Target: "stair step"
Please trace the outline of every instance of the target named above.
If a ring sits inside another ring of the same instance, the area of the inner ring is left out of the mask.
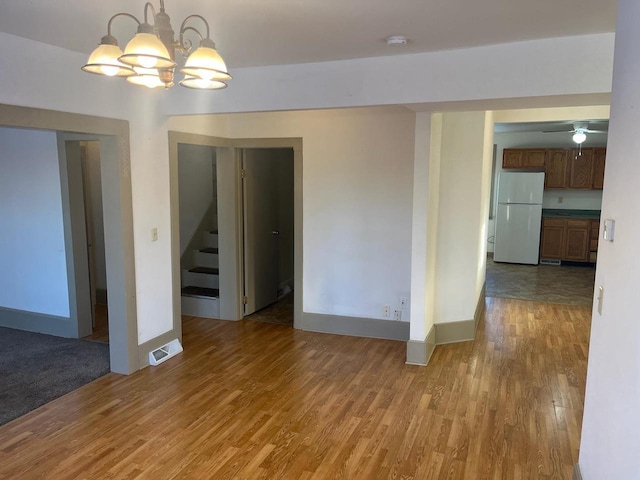
[[[210,248],[206,248],[202,250],[208,250],[210,251],[193,250],[192,253],[191,264],[198,267],[217,268],[219,267],[219,256],[216,249]]]
[[[198,266],[190,269],[187,271],[194,273],[208,274],[215,275],[219,275],[219,270],[220,269],[216,268]]]
[[[210,297],[182,296],[181,299],[181,311],[182,315],[189,315],[206,318],[219,318],[219,299]]]
[[[219,289],[207,288],[203,287],[191,286],[186,286],[181,289],[182,295],[191,296],[201,297],[218,298],[219,296]]]
[[[205,247],[218,248],[218,234],[216,233],[207,232],[203,232],[202,237],[202,247]]]
[[[206,247],[208,248],[203,248],[199,250],[200,252],[204,253],[213,254],[217,254],[219,253],[218,248]]]
[[[216,269],[205,267],[195,267],[190,270],[183,269],[181,272],[181,285],[186,286],[192,286],[216,289],[219,289],[220,284],[219,279],[220,277]],[[209,272],[204,274],[203,270]]]

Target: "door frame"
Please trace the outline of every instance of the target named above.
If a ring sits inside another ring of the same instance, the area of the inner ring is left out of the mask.
[[[287,158],[290,154],[292,157],[286,159],[293,161],[293,149],[289,148],[262,148],[258,149],[250,148],[239,148],[240,153],[241,169],[245,170],[245,174],[241,179],[240,183],[242,203],[242,220],[241,224],[242,230],[242,251],[243,295],[248,298],[248,303],[243,305],[243,315],[247,316],[266,306],[255,308],[255,305],[251,305],[250,285],[251,281],[250,277],[251,267],[248,262],[248,258],[254,258],[256,244],[250,244],[248,233],[251,224],[249,221],[250,216],[247,204],[248,198],[248,184],[247,182],[250,176],[247,172],[246,156],[248,151],[274,152],[273,151],[287,152]],[[280,282],[277,278],[275,292],[280,288]],[[269,159],[262,159],[257,163],[269,162],[274,163]],[[246,313],[250,307],[254,309],[250,313]],[[280,252],[278,241],[278,257]],[[277,229],[282,230],[281,225]],[[276,301],[278,300],[276,293]]]
[[[293,149],[294,165],[294,328],[303,329],[303,173],[302,138],[241,138],[235,139],[210,136],[169,130],[170,196],[172,284],[174,310],[174,318],[181,318],[179,214],[178,177],[178,144],[182,143],[219,148],[223,150],[217,153],[217,168],[229,169],[225,174],[234,176],[235,182],[220,182],[225,175],[218,175],[218,198],[224,197],[231,207],[218,211],[219,230],[220,270],[220,318],[228,320],[241,320],[245,314],[242,302],[243,286],[243,270],[241,234],[242,220],[242,194],[240,172],[240,150],[246,148],[286,148]]]
[[[60,147],[60,136],[66,132],[75,132],[83,140],[99,140],[101,161],[105,234],[105,251],[109,260],[107,264],[110,341],[109,345],[111,371],[129,375],[140,368],[137,321],[133,234],[132,192],[131,185],[129,125],[127,121],[51,110],[0,104],[0,126],[51,131],[57,133]],[[78,302],[82,301],[76,290],[76,275],[81,269],[76,268],[73,252],[73,238],[66,234],[70,224],[64,205],[65,188],[62,184],[63,204],[63,220],[65,224],[65,247],[67,258],[71,322],[77,322]],[[61,167],[66,167],[66,155],[59,157]],[[61,174],[61,182],[66,181]]]

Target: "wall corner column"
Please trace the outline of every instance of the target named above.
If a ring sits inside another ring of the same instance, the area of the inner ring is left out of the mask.
[[[435,348],[434,309],[434,289],[437,230],[440,151],[440,142],[442,123],[442,115],[429,112],[421,112],[416,114],[414,166],[412,237],[411,301],[410,320],[410,339],[407,344],[407,355],[406,360],[408,364],[426,365]]]

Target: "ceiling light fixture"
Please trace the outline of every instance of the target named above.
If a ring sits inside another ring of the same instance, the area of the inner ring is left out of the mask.
[[[102,38],[100,44],[91,54],[87,64],[82,67],[85,72],[116,77],[125,77],[128,82],[150,88],[164,87],[169,88],[175,85],[174,78],[176,51],[187,58],[184,67],[179,70],[186,76],[179,83],[185,87],[199,89],[221,89],[227,86],[225,82],[231,79],[224,61],[216,50],[214,42],[210,38],[209,24],[201,15],[189,15],[182,23],[176,41],[170,22],[170,17],[165,13],[164,0],[160,0],[160,12],[156,13],[155,9],[149,1],[144,6],[144,23],[139,21],[135,16],[127,13],[118,13],[111,17],[108,23],[107,35]],[[133,19],[138,25],[137,33],[126,46],[124,52],[119,47],[116,38],[112,36],[111,29],[114,19],[123,16]],[[189,31],[194,32],[200,40],[198,48],[190,54],[193,44],[184,34]],[[188,24],[194,19],[200,19],[206,27],[206,37],[194,26]],[[151,8],[153,25],[148,23],[148,12]]]
[[[572,139],[575,143],[580,145],[581,144],[585,141],[587,137],[586,134],[585,129],[579,128],[578,127],[572,137]]]

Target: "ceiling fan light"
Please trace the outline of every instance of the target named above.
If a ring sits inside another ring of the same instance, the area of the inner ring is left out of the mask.
[[[184,79],[180,81],[180,85],[188,88],[206,90],[213,90],[222,89],[227,87],[226,83],[219,80],[214,80],[201,78],[187,75]]]
[[[581,144],[585,141],[587,137],[585,132],[579,130],[577,131],[576,131],[572,137],[572,140],[577,144]]]
[[[121,49],[116,45],[102,43],[90,54],[87,64],[81,67],[83,71],[100,75],[124,77],[128,76],[135,75],[134,69],[118,61],[118,59],[123,53]]]
[[[207,80],[227,80],[231,79],[224,61],[215,48],[214,42],[204,39],[199,46],[187,59],[185,65],[180,71],[187,76],[198,77]]]
[[[146,68],[173,68],[176,64],[171,58],[166,46],[162,42],[155,34],[141,32],[139,31],[129,42],[125,48],[124,54],[119,57],[119,61],[130,66]]]

